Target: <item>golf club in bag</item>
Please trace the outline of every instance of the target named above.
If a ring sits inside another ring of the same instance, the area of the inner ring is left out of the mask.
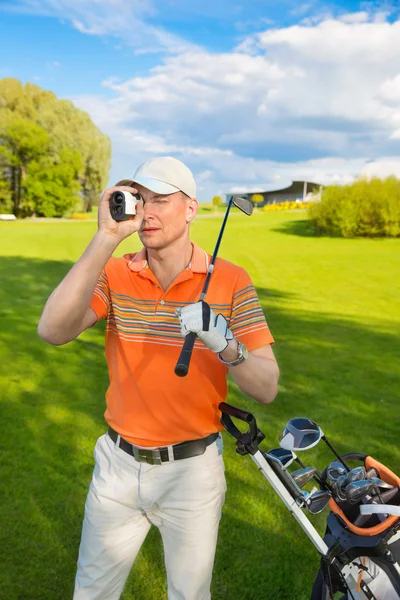
[[[266,452],[258,447],[266,435],[258,428],[254,415],[225,403],[220,403],[221,422],[225,428],[236,440],[236,452],[241,455],[249,455],[287,508],[298,522],[321,556],[320,567],[310,593],[310,600],[400,600],[400,478],[387,467],[365,454],[354,452],[340,456],[314,421],[304,418],[292,419],[286,426],[280,440],[280,447]],[[316,445],[321,440],[325,441],[334,454],[335,460],[320,473],[315,467],[306,467],[297,457],[296,452],[306,450]],[[329,511],[324,538],[319,534],[305,513],[317,514],[327,507]],[[301,488],[312,479],[318,483],[320,490],[308,492]],[[246,423],[246,429],[243,433],[235,424],[232,418]],[[289,468],[297,461],[303,468],[290,473]],[[362,466],[350,467],[350,461],[362,461]]]
[[[229,213],[232,206],[235,206],[244,213],[249,216],[253,213],[253,206],[250,200],[236,196],[231,196],[227,206],[224,218],[211,261],[210,262],[203,289],[200,295],[199,301],[203,301],[206,295],[214,268],[215,262],[226,224]],[[174,371],[177,376],[183,377],[187,375],[194,345],[197,335],[191,332],[186,335],[183,346]]]

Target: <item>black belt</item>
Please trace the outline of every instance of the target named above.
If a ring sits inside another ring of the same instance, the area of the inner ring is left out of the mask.
[[[207,447],[219,437],[219,433],[215,433],[203,438],[180,443],[167,447],[161,447],[153,449],[140,448],[131,444],[121,437],[119,437],[119,447],[127,453],[134,457],[138,462],[146,462],[150,464],[159,464],[173,460],[178,460],[192,457],[200,455],[204,453]],[[109,426],[108,434],[113,441],[117,442],[119,434]],[[172,455],[170,459],[170,451],[172,451]]]

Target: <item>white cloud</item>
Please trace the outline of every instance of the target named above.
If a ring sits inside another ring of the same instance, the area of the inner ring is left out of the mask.
[[[115,179],[129,175],[136,164],[155,154],[173,154],[186,161],[200,178],[205,196],[245,187],[256,190],[264,186],[277,186],[277,182],[304,177],[322,183],[351,181],[360,174],[376,172],[400,175],[400,110],[400,21],[382,23],[372,15],[357,12],[353,18],[327,19],[315,25],[299,25],[266,31],[250,37],[231,53],[214,54],[198,49],[170,56],[145,76],[119,81],[111,78],[103,84],[114,98],[90,97],[75,99],[78,104],[88,110],[97,123],[113,139]]]
[[[9,11],[21,13],[55,17],[62,21],[70,22],[75,29],[87,35],[113,36],[135,49],[138,53],[153,52],[165,52],[178,53],[190,50],[194,45],[184,39],[165,30],[161,25],[157,26],[150,24],[149,18],[158,15],[154,0],[27,0],[17,0],[7,8]]]
[[[383,82],[379,89],[379,94],[383,100],[392,103],[396,103],[396,104],[400,102],[400,73],[394,77]],[[399,68],[400,71],[400,65]]]
[[[369,14],[365,11],[359,11],[361,12],[350,13],[339,16],[339,20],[345,23],[355,24],[356,23],[364,23],[369,21]]]
[[[400,157],[396,158],[390,157],[385,158],[381,158],[375,161],[369,162],[364,166],[360,174],[369,177],[374,177],[385,178],[393,175],[400,178]]]
[[[311,3],[304,3],[297,6],[293,9],[290,12],[291,15],[296,17],[304,14],[310,11],[313,7]]]

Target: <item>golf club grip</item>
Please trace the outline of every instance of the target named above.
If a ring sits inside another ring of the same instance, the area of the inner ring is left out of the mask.
[[[186,376],[188,372],[189,366],[194,345],[196,338],[196,333],[190,332],[185,337],[184,343],[178,360],[174,371],[177,376],[182,377]]]
[[[237,427],[236,427],[231,418],[232,417],[236,418],[245,422],[249,425],[249,432],[251,439],[255,439],[257,432],[257,425],[255,417],[250,413],[242,410],[236,407],[234,407],[224,402],[219,404],[219,408],[222,413],[221,422],[227,431],[233,435],[237,440],[242,433]]]

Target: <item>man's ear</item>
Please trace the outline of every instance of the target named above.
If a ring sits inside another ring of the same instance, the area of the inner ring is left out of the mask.
[[[194,219],[197,214],[198,210],[198,202],[196,198],[189,198],[187,203],[186,218],[186,222],[189,223]]]

